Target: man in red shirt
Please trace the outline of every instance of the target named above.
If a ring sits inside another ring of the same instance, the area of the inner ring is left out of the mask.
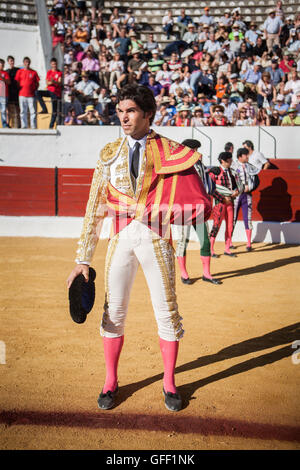
[[[62,87],[62,73],[57,67],[57,60],[54,58],[52,58],[50,63],[51,69],[47,71],[46,80],[47,86],[47,90],[36,90],[36,97],[42,109],[41,114],[47,114],[48,112],[47,108],[43,99],[43,97],[50,97],[52,105],[52,113],[49,128],[53,128],[57,118],[58,112],[58,105],[61,101]],[[60,112],[59,117],[58,124],[60,124]]]
[[[29,109],[30,115],[30,125],[32,129],[36,129],[36,104],[35,93],[38,88],[40,79],[36,71],[30,68],[31,61],[29,57],[25,57],[23,61],[24,68],[18,70],[15,77],[16,82],[18,82],[20,88],[19,95],[20,114],[21,120],[21,128],[28,128],[28,123],[27,114]]]
[[[4,71],[4,67],[5,61],[2,59],[0,59],[0,110],[2,122],[2,128],[9,127],[7,122],[6,115],[7,100],[8,94],[8,86],[10,82],[10,78],[7,72]]]

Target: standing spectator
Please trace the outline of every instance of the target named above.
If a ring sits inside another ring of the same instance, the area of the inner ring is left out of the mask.
[[[19,100],[21,123],[22,128],[28,128],[28,121],[27,114],[29,109],[30,117],[30,125],[32,129],[36,129],[37,125],[36,118],[36,104],[35,93],[39,86],[40,79],[36,71],[30,68],[31,61],[29,57],[24,57],[23,62],[24,68],[19,69],[16,74],[15,79],[19,86]]]
[[[4,70],[5,62],[3,59],[0,59],[0,110],[2,122],[2,127],[4,128],[9,127],[7,120],[7,111],[8,91],[8,87],[10,83],[10,78],[7,72]]]
[[[7,60],[9,67],[6,71],[10,78],[10,83],[8,86],[8,100],[7,104],[8,118],[8,123],[10,127],[17,128],[21,128],[20,119],[19,96],[19,91],[18,84],[15,79],[16,74],[19,68],[15,67],[15,61],[14,57],[9,55],[7,58]]]
[[[268,169],[271,165],[266,157],[260,152],[254,149],[253,141],[247,140],[243,142],[243,147],[245,147],[248,151],[248,159],[249,163],[256,167],[259,171]]]
[[[168,10],[162,20],[162,24],[163,30],[166,34],[167,36],[168,41],[173,33],[174,21],[174,19],[172,15],[172,10]]]
[[[269,10],[269,15],[265,21],[263,25],[264,33],[265,35],[268,52],[271,53],[274,45],[278,45],[280,48],[280,38],[281,32],[283,25],[283,23],[280,17],[276,16],[276,11],[274,8]]]
[[[180,15],[177,17],[177,21],[176,21],[179,31],[180,38],[182,38],[184,34],[187,29],[188,24],[193,23],[192,18],[188,15],[186,15],[185,8],[182,8],[181,11]]]
[[[61,120],[60,116],[61,110],[62,84],[62,73],[57,67],[57,60],[54,58],[52,58],[50,63],[51,69],[47,71],[46,78],[47,90],[36,90],[36,97],[42,109],[41,114],[47,114],[48,112],[47,108],[43,99],[43,97],[50,97],[52,106],[52,113],[49,128],[52,129],[57,119],[58,113],[59,115],[58,124],[61,124]]]
[[[210,14],[210,8],[208,7],[204,7],[204,13],[199,19],[199,24],[206,24],[210,26],[213,26],[215,22],[214,18]]]
[[[91,18],[93,22],[96,20],[96,15],[104,9],[104,0],[92,0],[91,13]]]
[[[115,53],[113,58],[109,63],[109,70],[110,74],[109,87],[112,90],[114,83],[119,79],[121,75],[124,71],[124,63],[121,59],[119,53]]]
[[[127,66],[128,60],[128,53],[131,42],[131,40],[126,35],[126,28],[122,27],[120,30],[120,34],[115,40],[114,45],[115,51],[119,53],[120,54],[120,58],[124,61],[125,66]]]

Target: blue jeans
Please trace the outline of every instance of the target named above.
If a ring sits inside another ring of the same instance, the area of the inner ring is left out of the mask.
[[[6,116],[7,98],[5,97],[0,97],[0,110],[2,122],[2,127],[4,128],[8,127],[8,125],[6,120]]]

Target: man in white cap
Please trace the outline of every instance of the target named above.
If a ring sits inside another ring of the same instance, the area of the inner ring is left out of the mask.
[[[288,104],[284,102],[284,97],[282,94],[278,94],[276,99],[276,103],[273,109],[278,111],[280,121],[282,121],[284,116],[286,115],[289,108],[289,106]]]
[[[276,45],[280,46],[280,36],[283,25],[283,23],[280,17],[276,16],[276,13],[275,8],[273,8],[269,10],[269,14],[267,18],[263,24],[263,28],[269,53],[271,53],[273,49],[273,46]]]

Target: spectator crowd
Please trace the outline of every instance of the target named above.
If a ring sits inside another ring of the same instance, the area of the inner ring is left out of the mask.
[[[286,16],[280,0],[269,11],[264,24],[260,27],[252,21],[247,22],[242,18],[239,8],[225,10],[222,18],[216,18],[209,7],[205,7],[200,18],[191,18],[183,7],[178,18],[169,10],[162,19],[161,30],[166,37],[166,47],[156,41],[155,33],[149,33],[146,42],[140,39],[142,26],[137,23],[133,9],[112,7],[109,19],[104,12],[104,1],[92,1],[92,7],[88,10],[84,1],[64,1],[54,0],[49,19],[52,30],[53,47],[60,47],[64,58],[63,71],[58,70],[57,63],[53,58],[46,79],[47,90],[39,90],[39,77],[30,67],[30,58],[24,58],[24,67],[16,71],[11,56],[7,60],[9,66],[6,70],[4,60],[0,59],[0,107],[3,126],[28,127],[27,116],[29,110],[31,127],[36,127],[36,102],[40,103],[42,113],[48,113],[43,97],[50,97],[52,105],[50,128],[56,124],[75,125],[119,125],[116,109],[116,96],[118,89],[128,83],[139,83],[151,88],[158,104],[154,124],[160,126],[288,126],[300,124],[300,15]]]

